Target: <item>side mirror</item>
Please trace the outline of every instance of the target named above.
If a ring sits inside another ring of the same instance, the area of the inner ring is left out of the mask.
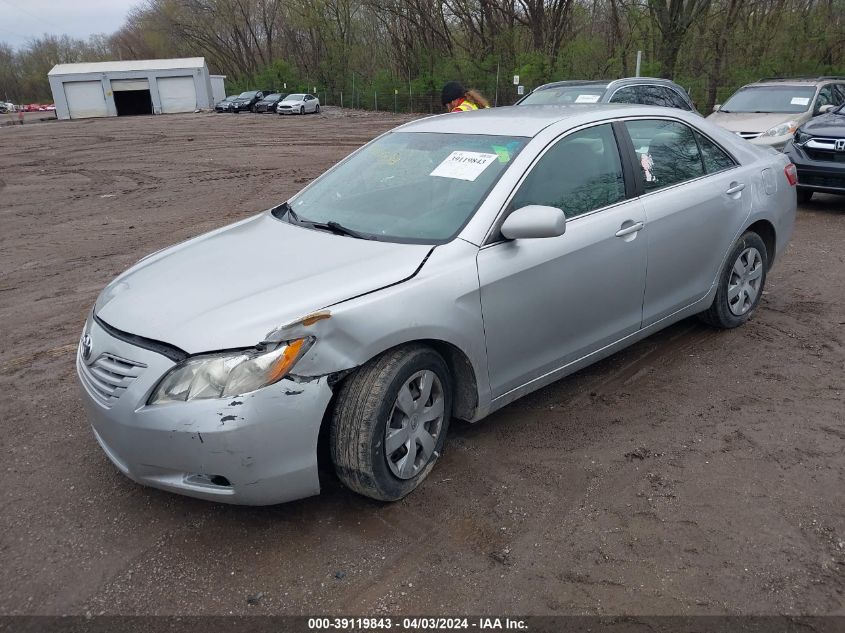
[[[713,105],[713,112],[718,112],[721,108],[721,104],[717,104],[719,103]]]
[[[828,112],[831,111],[837,107],[836,105],[830,104],[826,104],[828,105],[824,105],[819,108],[819,114],[823,114]]]
[[[530,239],[555,237],[565,234],[566,218],[564,212],[556,207],[537,205],[528,205],[512,212],[505,220],[501,228],[502,235],[508,239]]]

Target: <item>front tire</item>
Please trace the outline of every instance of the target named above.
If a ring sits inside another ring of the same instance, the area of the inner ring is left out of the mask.
[[[739,238],[729,254],[719,280],[716,294],[710,307],[699,315],[703,321],[716,328],[727,329],[738,327],[748,321],[757,309],[764,290],[769,261],[765,244],[758,234],[749,230]]]
[[[305,113],[305,107],[303,106],[301,106],[299,111],[300,115],[304,115]]]
[[[345,380],[341,388],[333,411],[330,436],[331,455],[337,475],[346,486],[358,493],[381,501],[395,501],[412,492],[428,475],[442,452],[451,416],[452,396],[451,374],[443,358],[429,347],[414,345],[388,351],[366,364]]]

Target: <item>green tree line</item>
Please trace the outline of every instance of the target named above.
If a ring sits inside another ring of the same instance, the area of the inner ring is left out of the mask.
[[[764,76],[845,74],[845,0],[146,0],[135,7],[117,32],[83,41],[67,37],[43,36],[16,50],[0,43],[0,95],[17,102],[50,100],[47,73],[53,64],[67,62],[205,56],[213,72],[227,75],[229,93],[248,88],[316,91],[335,104],[343,93],[345,105],[388,108],[400,97],[404,108],[425,109],[436,107],[439,88],[447,80],[458,79],[500,104],[511,104],[517,98],[511,75],[518,75],[528,90],[546,81],[561,79],[603,79],[634,75],[637,50],[643,51],[641,74],[671,78],[687,88],[703,112],[741,85]]]

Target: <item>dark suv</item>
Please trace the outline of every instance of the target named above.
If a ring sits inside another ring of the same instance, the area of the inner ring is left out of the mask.
[[[518,101],[516,105],[583,104],[598,103],[625,103],[671,107],[698,113],[693,103],[684,89],[670,80],[644,77],[635,77],[612,80],[590,81],[573,80],[553,82],[539,86],[530,93]]]
[[[264,95],[269,95],[273,91],[267,90],[260,90],[256,91],[247,91],[243,92],[231,102],[231,104],[228,111],[237,113],[244,110],[251,111],[253,110],[256,103],[263,99]]]
[[[788,142],[784,150],[798,169],[798,198],[800,202],[809,202],[815,191],[845,195],[845,103],[804,123],[796,132],[792,140]]]

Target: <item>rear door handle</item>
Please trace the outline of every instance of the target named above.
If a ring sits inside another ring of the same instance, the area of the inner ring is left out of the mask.
[[[730,188],[729,188],[724,192],[728,195],[732,195],[743,191],[745,187],[745,183],[733,183]]]
[[[635,233],[641,230],[644,226],[644,222],[638,222],[629,226],[622,228],[615,233],[615,237],[623,237],[630,234]]]

